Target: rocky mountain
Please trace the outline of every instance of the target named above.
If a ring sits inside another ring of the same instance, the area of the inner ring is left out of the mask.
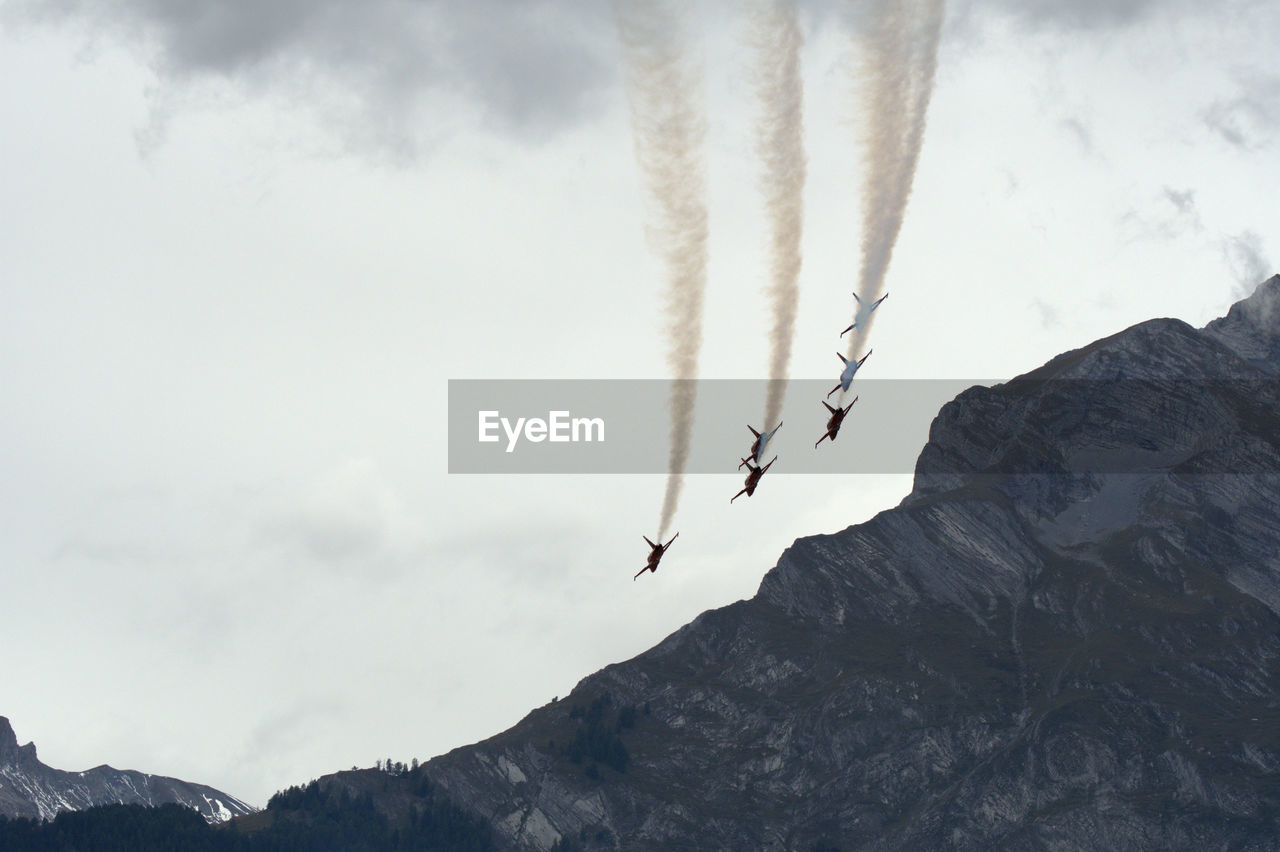
[[[506,846],[524,849],[884,849],[1277,848],[1280,844],[1280,309],[1280,276],[1202,330],[1172,319],[1152,320],[1065,355],[1003,386],[969,388],[939,412],[917,464],[913,492],[898,506],[844,532],[801,539],[784,552],[753,598],[705,613],[649,651],[583,679],[569,697],[537,709],[507,732],[429,761],[424,772],[456,802],[489,820]]]
[[[196,810],[210,823],[223,822],[255,811],[253,807],[211,787],[130,770],[118,770],[105,765],[81,772],[70,772],[53,769],[40,762],[33,742],[20,747],[8,719],[0,716],[0,816],[51,820],[58,812],[77,810],[105,804],[139,804],[149,806],[171,803],[181,804]]]

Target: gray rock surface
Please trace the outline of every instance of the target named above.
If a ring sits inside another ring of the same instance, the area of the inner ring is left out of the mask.
[[[1149,321],[1071,353],[1005,385],[967,390],[939,412],[918,462],[914,490],[899,506],[840,533],[800,539],[784,552],[753,598],[705,613],[649,651],[589,676],[567,698],[535,710],[511,730],[430,761],[429,773],[460,804],[487,817],[509,847],[545,850],[564,838],[581,848],[668,849],[991,849],[1272,849],[1280,847],[1280,447],[1280,276],[1202,331],[1169,319]]]
[[[177,803],[196,809],[211,824],[255,811],[252,807],[211,787],[130,770],[119,770],[103,765],[81,772],[68,772],[51,768],[38,761],[35,744],[18,745],[16,736],[7,718],[0,716],[0,816],[49,820],[61,811],[78,810],[98,805],[121,803],[153,806],[168,803]]]

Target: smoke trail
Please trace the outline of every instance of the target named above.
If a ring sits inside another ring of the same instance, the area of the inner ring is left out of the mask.
[[[688,60],[683,43],[682,3],[672,0],[617,0],[615,10],[627,65],[633,132],[637,159],[655,207],[648,236],[666,267],[667,285],[666,307],[669,344],[667,358],[673,377],[670,399],[671,418],[669,470],[660,519],[659,538],[665,536],[677,506],[687,460],[693,423],[706,273],[708,233],[703,142],[705,126],[700,70]]]
[[[769,288],[773,317],[770,338],[769,379],[762,430],[770,430],[778,426],[787,383],[799,291],[798,280],[802,262],[803,198],[807,167],[803,136],[803,86],[800,57],[803,41],[793,0],[767,0],[754,8],[752,34],[759,61],[756,89],[761,108],[758,126],[757,152],[763,162],[762,189],[771,230],[770,284]]]
[[[880,295],[909,198],[925,129],[927,111],[935,77],[938,44],[945,11],[945,0],[873,0],[863,44],[866,93],[864,111],[867,130],[862,247],[862,260],[857,291],[861,302],[847,356],[852,359],[862,352],[875,315],[866,312]]]

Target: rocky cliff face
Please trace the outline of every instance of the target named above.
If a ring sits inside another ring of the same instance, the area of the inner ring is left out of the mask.
[[[1174,320],[1152,320],[1057,359],[1001,387],[969,389],[941,410],[917,465],[915,488],[901,505],[844,532],[798,540],[766,575],[755,598],[705,613],[651,650],[584,679],[568,698],[536,710],[510,731],[430,761],[429,775],[463,805],[487,817],[512,848],[547,849],[563,838],[583,848],[1146,848],[1276,848],[1280,843],[1280,382],[1280,276],[1201,331]]]
[[[50,768],[38,760],[33,742],[20,747],[8,719],[0,716],[0,816],[50,819],[60,811],[77,810],[98,805],[120,803],[152,806],[167,803],[178,803],[197,810],[208,822],[221,822],[255,811],[252,807],[211,787],[130,770],[117,770],[105,765],[82,772],[68,772]]]

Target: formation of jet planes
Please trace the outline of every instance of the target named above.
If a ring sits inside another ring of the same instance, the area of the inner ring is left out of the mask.
[[[853,295],[859,306],[859,308],[855,315],[855,321],[840,334],[841,338],[846,333],[856,328],[859,322],[868,317],[888,298],[888,292],[873,303],[869,309],[863,311],[861,301],[855,292]]]
[[[743,488],[730,499],[731,503],[744,494],[752,496],[762,477],[777,459],[776,455],[767,465],[759,466],[768,444],[782,425],[780,421],[772,430],[760,432],[747,425],[754,438],[748,458],[741,459],[738,469],[747,468],[748,472]],[[856,396],[845,408],[833,407],[824,400],[822,403],[829,413],[825,432],[814,445],[816,450],[823,440],[835,441],[844,419],[858,400]],[[837,352],[844,366],[839,382],[827,395],[828,398],[837,391],[847,392],[858,370],[871,354],[870,350],[861,358],[853,362]],[[857,328],[859,323],[865,321],[888,297],[888,292],[866,308],[858,295],[853,293],[858,308],[853,323],[841,332],[840,337]],[[647,564],[634,576],[633,581],[646,571],[655,572],[663,556],[679,533],[665,544],[656,544],[644,537],[651,549]]]
[[[848,360],[838,352],[836,353],[845,366],[840,378],[839,382],[827,395],[828,398],[838,390],[844,391],[848,391],[854,377],[861,366],[870,355],[873,350],[869,350],[862,358],[855,361]]]
[[[752,496],[760,480],[764,474],[777,459],[776,455],[768,464],[761,467],[754,465],[750,459],[743,459],[741,463],[746,465],[749,471],[745,481],[744,488],[731,498],[731,503],[738,497],[745,493],[748,497]]]
[[[755,438],[750,451],[750,459],[758,465],[762,461],[764,453],[768,444],[783,424],[780,421],[777,426],[772,430],[766,431],[762,433],[757,431],[748,424],[747,427],[751,432]],[[744,458],[738,467],[739,470],[749,462]]]
[[[651,549],[648,559],[647,564],[633,577],[633,581],[646,571],[655,572],[662,557],[678,535],[678,531],[666,544],[655,544],[646,537],[642,536]]]
[[[830,414],[826,427],[826,431],[815,444],[815,448],[825,439],[829,439],[833,442],[837,436],[843,420],[854,404],[859,400],[857,396],[844,408],[833,407],[824,401],[821,403],[826,407]]]

